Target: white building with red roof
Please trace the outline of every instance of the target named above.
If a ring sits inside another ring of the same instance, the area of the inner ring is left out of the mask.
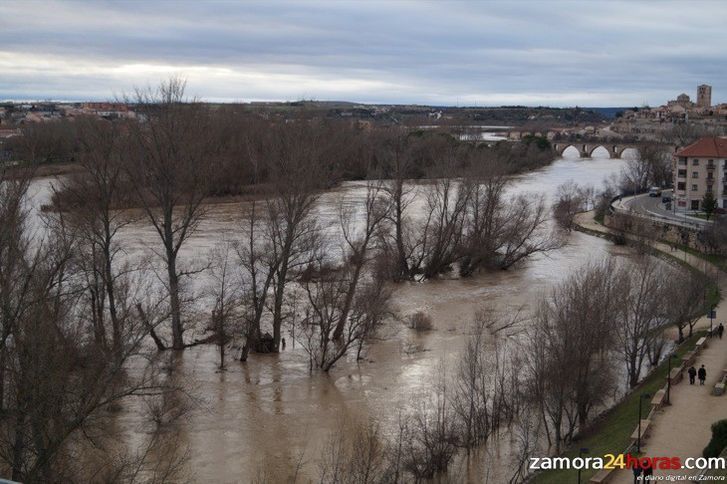
[[[704,137],[691,144],[675,152],[673,168],[674,184],[674,198],[678,207],[694,210],[700,210],[705,193],[712,193],[721,208],[727,208],[727,137]]]

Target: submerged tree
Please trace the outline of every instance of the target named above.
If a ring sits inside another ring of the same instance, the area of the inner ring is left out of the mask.
[[[90,314],[95,328],[94,336],[103,347],[107,347],[109,352],[115,354],[121,351],[121,338],[125,321],[130,315],[124,312],[126,308],[119,307],[118,301],[127,270],[119,265],[118,256],[123,249],[117,241],[119,231],[132,220],[127,212],[119,209],[126,201],[129,187],[123,172],[123,156],[129,143],[120,125],[102,120],[82,119],[78,121],[79,145],[78,162],[84,169],[66,178],[60,191],[55,196],[56,207],[63,211],[67,223],[72,225],[79,237],[78,246],[80,256],[75,261],[83,270],[91,310]]]
[[[506,269],[535,254],[548,252],[563,246],[563,240],[549,226],[549,215],[544,197],[521,194],[508,197],[506,190],[510,179],[495,171],[474,174],[466,181],[473,185],[469,199],[469,217],[466,225],[463,249],[463,257],[460,263],[460,273],[465,276],[470,275],[480,268],[488,267]]]
[[[209,142],[207,111],[201,104],[185,97],[185,82],[173,77],[155,89],[138,90],[133,99],[139,113],[143,116],[143,120],[131,124],[131,137],[134,142],[130,150],[130,159],[126,171],[146,216],[158,235],[163,249],[157,253],[165,265],[165,283],[168,294],[171,320],[172,348],[179,350],[184,348],[185,344],[183,336],[185,329],[183,318],[184,301],[182,285],[184,278],[194,272],[180,267],[179,252],[196,230],[205,213],[203,201],[208,192],[210,174],[214,171],[215,149]]]
[[[4,407],[0,437],[0,459],[14,480],[26,482],[51,482],[84,480],[99,472],[98,466],[83,458],[82,448],[89,447],[107,458],[112,450],[104,447],[110,439],[107,433],[111,410],[133,397],[142,399],[175,391],[158,373],[144,344],[149,330],[139,318],[125,317],[117,329],[113,357],[109,357],[107,344],[98,335],[97,321],[87,315],[94,309],[91,294],[98,289],[87,284],[85,268],[76,264],[86,235],[74,225],[66,224],[62,216],[53,215],[47,219],[46,236],[38,236],[23,223],[4,224],[3,247],[12,247],[13,265],[8,265],[6,258],[10,251],[0,250],[0,266],[5,278],[12,271],[17,288],[3,295],[3,329],[6,335],[2,348]],[[15,184],[11,183],[0,192],[1,216],[20,223],[19,212],[7,209],[13,206]],[[119,314],[130,315],[136,295],[128,290],[118,290],[116,301]],[[134,461],[142,467],[150,456],[144,454]],[[37,236],[32,244],[27,243],[31,234]],[[128,371],[133,360],[135,371]],[[104,318],[110,317],[106,306]]]
[[[512,348],[505,346],[498,342],[494,334],[490,333],[491,329],[502,325],[492,311],[484,310],[479,312],[475,318],[473,332],[469,337],[461,354],[453,380],[454,384],[452,406],[458,422],[459,444],[468,449],[485,443],[492,434],[497,432],[500,426],[511,422],[515,412],[517,393],[517,379],[514,358],[507,356]]]

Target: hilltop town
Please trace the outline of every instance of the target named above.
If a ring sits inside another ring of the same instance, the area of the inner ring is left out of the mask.
[[[710,85],[702,84],[697,87],[697,95],[696,102],[693,102],[688,94],[683,93],[663,105],[653,108],[649,107],[635,108],[621,112],[611,127],[612,131],[625,135],[651,137],[657,136],[675,125],[686,124],[711,130],[727,129],[727,103],[712,104],[712,89]]]

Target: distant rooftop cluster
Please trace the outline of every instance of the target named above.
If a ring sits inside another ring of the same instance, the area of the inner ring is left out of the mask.
[[[708,131],[727,129],[727,103],[712,104],[712,86],[705,84],[697,86],[696,102],[692,100],[688,94],[683,93],[663,105],[656,107],[645,107],[629,109],[621,113],[612,126],[613,131],[622,135],[658,137],[659,133],[670,129],[674,125],[688,123],[692,125],[699,126]]]
[[[625,112],[623,116],[626,119],[649,119],[671,121],[678,121],[692,119],[704,119],[727,120],[727,103],[712,105],[712,86],[704,84],[697,87],[697,93],[696,102],[693,102],[688,94],[684,93],[677,96],[676,99],[668,101],[665,105],[653,108],[646,107]]]
[[[16,127],[20,125],[31,123],[37,123],[65,118],[73,118],[81,116],[93,116],[108,119],[135,118],[135,113],[131,107],[125,103],[101,102],[66,103],[49,102],[17,103],[7,102],[0,104],[0,129],[4,130],[11,126]]]

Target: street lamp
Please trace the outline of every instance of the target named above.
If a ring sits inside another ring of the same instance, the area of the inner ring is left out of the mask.
[[[677,358],[677,354],[671,353],[668,358],[668,367],[667,382],[666,403],[670,405],[670,397],[671,377],[671,373],[672,365],[671,367],[672,360],[673,358]]]
[[[580,459],[584,453],[585,454],[589,453],[589,449],[587,448],[580,448],[579,450],[579,454],[578,455]],[[581,476],[582,464],[578,469],[578,484],[581,484]]]
[[[637,454],[641,453],[640,452],[641,438],[641,428],[642,408],[641,404],[642,400],[650,398],[651,395],[648,393],[644,393],[639,396],[638,409],[638,420],[637,443]]]

